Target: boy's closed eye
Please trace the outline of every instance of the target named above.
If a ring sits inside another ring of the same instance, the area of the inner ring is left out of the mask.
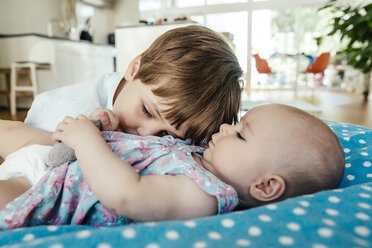
[[[150,113],[145,105],[146,104],[142,104],[142,112],[149,118],[153,118],[153,115]]]

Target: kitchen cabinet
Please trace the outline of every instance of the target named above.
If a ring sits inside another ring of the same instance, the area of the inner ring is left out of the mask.
[[[127,67],[133,58],[145,51],[152,43],[156,38],[167,31],[171,29],[188,26],[189,25],[196,25],[196,22],[187,21],[185,22],[178,22],[170,23],[159,25],[147,25],[125,26],[117,27],[115,30],[115,41],[117,52],[117,71],[125,72]]]
[[[38,72],[38,80],[39,92],[66,85],[88,80],[94,80],[106,73],[114,72],[114,59],[115,49],[112,45],[96,44],[84,41],[76,41],[63,38],[55,38],[37,34],[21,34],[17,35],[10,35],[0,36],[0,68],[10,68],[12,61],[29,61],[45,63],[51,63],[53,70],[52,72]]]

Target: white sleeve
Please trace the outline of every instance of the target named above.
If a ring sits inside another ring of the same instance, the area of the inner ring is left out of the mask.
[[[98,107],[102,107],[112,109],[112,99],[118,84],[123,76],[123,73],[111,73],[113,74],[108,74],[93,82],[89,81],[66,86],[41,93],[35,97],[30,109],[24,122],[32,127],[42,129],[51,132],[55,131],[57,124],[62,121],[65,116],[70,116],[75,117],[80,114],[88,115],[93,110]]]

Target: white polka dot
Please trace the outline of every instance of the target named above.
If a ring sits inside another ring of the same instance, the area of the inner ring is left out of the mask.
[[[329,215],[334,216],[338,216],[339,214],[339,212],[338,211],[334,209],[328,209],[330,208],[326,209],[326,213]]]
[[[314,197],[314,194],[306,194],[308,195],[304,195],[304,197],[310,198]]]
[[[266,207],[267,209],[272,210],[276,210],[277,209],[277,205],[275,204],[268,204]]]
[[[334,192],[343,192],[343,189],[333,189],[335,190],[331,190]]]
[[[146,244],[146,248],[159,248],[161,247],[157,244],[155,243],[151,243],[147,245]]]
[[[354,238],[353,240],[356,244],[366,247],[371,247],[371,246],[368,241],[358,238]]]
[[[363,226],[356,226],[354,229],[355,233],[361,236],[366,237],[370,235],[370,231],[367,227]]]
[[[279,237],[279,242],[283,245],[293,245],[294,241],[291,237],[287,236],[283,236]]]
[[[248,246],[252,243],[248,240],[246,239],[239,239],[236,241],[236,245],[241,246]]]
[[[44,242],[45,240],[41,238],[39,239],[37,239],[30,242],[31,245],[34,246],[38,246]]]
[[[366,141],[361,139],[359,141],[360,144],[366,144]]]
[[[300,208],[295,208],[293,211],[294,214],[297,215],[302,215],[306,214],[306,211],[304,209]]]
[[[145,222],[144,225],[152,227],[152,226],[156,226],[156,222]]]
[[[364,213],[360,212],[358,213],[356,213],[355,216],[357,219],[363,220],[367,221],[370,220],[370,216]]]
[[[48,247],[50,248],[63,248],[63,245],[59,243],[55,244],[52,245]]]
[[[21,239],[24,241],[30,241],[36,238],[35,237],[33,234],[27,234]]]
[[[347,156],[346,158],[345,156],[345,160],[347,160],[351,158],[351,156]]]
[[[339,203],[340,202],[340,198],[339,198],[335,196],[331,196],[328,198],[329,202],[334,203]]]
[[[370,187],[366,185],[363,185],[360,187],[367,191],[372,191],[372,187]]]
[[[353,175],[347,175],[347,179],[351,181],[355,179],[355,176]]]
[[[318,230],[318,234],[323,237],[326,238],[328,238],[332,236],[333,235],[333,231],[331,229],[327,228],[319,228]]]
[[[262,231],[261,233],[261,229],[255,226],[253,226],[249,228],[248,233],[249,235],[253,236],[257,236],[261,235]]]
[[[309,207],[310,205],[310,203],[306,201],[299,201],[299,204],[304,207]]]
[[[363,166],[367,167],[371,167],[372,164],[370,163],[372,162],[366,161],[363,163]]]
[[[343,133],[340,135],[347,136],[350,134]]]
[[[171,230],[166,232],[166,237],[171,240],[175,240],[179,238],[179,236],[178,232],[174,230]]]
[[[221,235],[219,233],[215,232],[211,231],[213,232],[209,232],[208,235],[208,237],[211,239],[217,240],[221,239]]]
[[[363,156],[367,156],[370,155],[366,152],[361,152],[360,154]]]
[[[84,231],[80,231],[76,234],[77,238],[86,238],[90,236],[91,234],[91,232],[87,230],[82,230]]]
[[[107,243],[101,243],[97,245],[97,248],[111,248],[111,245]]]
[[[348,132],[348,130],[344,129],[343,128],[342,132]]]
[[[122,232],[123,237],[128,238],[126,239],[131,239],[135,237],[136,235],[136,233],[134,229],[132,228],[125,228]]]
[[[370,205],[367,203],[358,203],[357,205],[362,208],[365,209],[371,209],[371,205]]]
[[[271,217],[267,215],[263,215],[265,214],[258,216],[259,219],[264,222],[270,222],[271,221]]]
[[[194,221],[185,221],[183,224],[187,227],[191,228],[196,227],[196,222]]]
[[[350,137],[344,137],[342,138],[346,141],[350,141]]]
[[[345,148],[344,151],[345,153],[349,153],[351,150],[349,148]]]
[[[288,229],[294,231],[299,231],[300,229],[300,225],[296,223],[292,222],[290,223],[288,223],[287,226]]]
[[[201,241],[197,242],[196,241],[193,245],[193,248],[203,248],[207,247],[207,244],[205,242]]]
[[[372,197],[368,194],[364,193],[359,193],[358,195],[363,198],[368,199]]]
[[[365,176],[368,178],[372,178],[372,173],[369,173]]]
[[[333,220],[324,218],[323,220],[322,218],[322,222],[327,225],[330,226],[335,226],[336,224]]]
[[[58,226],[55,226],[51,225],[53,226],[47,226],[47,230],[51,232],[53,232],[57,230],[58,230]]]
[[[328,248],[328,246],[325,246],[327,245],[316,243],[318,244],[313,244],[312,248]]]
[[[222,221],[222,226],[226,228],[230,228],[234,226],[235,224],[235,222],[231,219],[225,219],[223,220]]]
[[[351,164],[350,163],[346,163],[345,166],[345,168],[350,168],[351,166]]]

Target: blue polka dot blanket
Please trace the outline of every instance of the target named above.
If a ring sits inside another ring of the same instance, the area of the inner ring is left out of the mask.
[[[290,199],[277,203],[246,210],[215,216],[184,221],[153,222],[112,227],[95,227],[78,225],[42,226],[22,228],[0,232],[0,247],[96,247],[100,248],[119,247],[141,247],[146,248],[183,247],[202,248],[213,247],[308,247],[315,248],[338,247],[372,247],[372,129],[349,124],[327,121],[328,125],[333,129],[341,141],[345,155],[345,173],[339,189],[319,192],[315,194],[302,196]]]

